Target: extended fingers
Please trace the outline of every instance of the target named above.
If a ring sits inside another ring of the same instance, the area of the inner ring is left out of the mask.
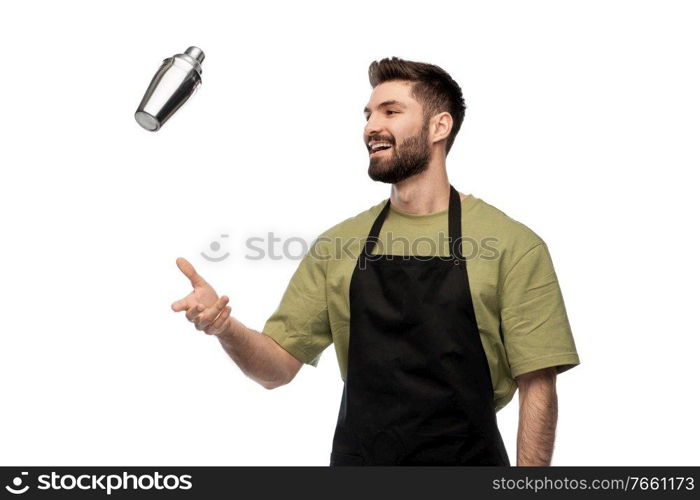
[[[194,322],[198,315],[204,310],[204,306],[201,304],[197,304],[187,309],[186,313],[186,317],[189,321]]]
[[[184,311],[185,311],[189,308],[188,303],[186,299],[182,299],[172,303],[171,307],[173,311],[177,312]]]
[[[176,265],[181,271],[190,281],[194,289],[199,286],[203,286],[206,282],[195,270],[191,263],[185,259],[181,257],[176,259]]]
[[[206,309],[195,318],[195,325],[197,329],[201,330],[212,324],[225,308],[229,300],[227,296],[221,296],[214,305]]]

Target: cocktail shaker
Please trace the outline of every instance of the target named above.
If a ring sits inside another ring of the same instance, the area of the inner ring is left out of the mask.
[[[189,98],[196,90],[201,83],[201,77],[202,71],[201,64],[205,56],[202,50],[192,45],[183,53],[165,59],[153,78],[141,101],[135,114],[136,121],[145,129],[151,131],[157,131]]]

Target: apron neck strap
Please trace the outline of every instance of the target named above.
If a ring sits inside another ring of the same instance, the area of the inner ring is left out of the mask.
[[[452,258],[463,260],[461,248],[462,233],[461,220],[461,201],[458,193],[452,185],[450,185],[450,192],[448,216],[448,224],[450,253]],[[379,233],[390,208],[390,197],[375,220],[370,231],[362,253],[366,256],[370,255],[376,242],[377,242]]]
[[[449,237],[450,253],[452,257],[460,260],[464,260],[461,252],[462,242],[461,207],[461,202],[459,194],[454,187],[450,184],[449,217]]]

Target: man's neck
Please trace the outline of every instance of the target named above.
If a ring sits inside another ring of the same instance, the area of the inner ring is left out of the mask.
[[[427,215],[447,210],[449,206],[450,185],[444,168],[431,168],[419,174],[392,185],[391,194],[391,204],[398,211],[413,215]],[[460,199],[465,198],[460,192]]]

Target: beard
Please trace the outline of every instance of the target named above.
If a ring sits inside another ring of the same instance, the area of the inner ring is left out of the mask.
[[[429,124],[426,122],[419,133],[404,140],[398,148],[391,140],[392,147],[389,155],[385,159],[381,156],[371,157],[368,170],[368,174],[372,180],[394,184],[426,170],[430,159],[430,148],[428,144],[428,134]]]

